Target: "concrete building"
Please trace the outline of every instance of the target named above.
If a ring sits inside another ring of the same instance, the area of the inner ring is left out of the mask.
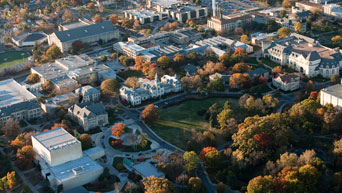
[[[56,189],[63,186],[63,190],[66,190],[74,188],[96,180],[103,172],[103,168],[94,160],[99,158],[103,154],[93,153],[93,155],[98,155],[100,156],[95,156],[83,155],[80,141],[79,141],[62,128],[59,128],[40,133],[32,136],[32,144],[36,160],[40,165],[42,170],[41,171],[43,178],[48,180],[52,188]],[[96,149],[96,151],[104,151],[100,150]]]
[[[253,21],[253,17],[249,14],[244,14],[246,15],[240,15],[232,17],[221,17],[223,16],[217,17],[211,17],[207,22],[207,24],[208,28],[213,29],[218,32],[230,32],[235,30],[235,28],[242,27],[249,24]]]
[[[320,4],[324,4],[322,3],[333,1],[331,0],[309,0],[310,3]]]
[[[58,59],[53,63],[49,63],[38,66],[31,68],[31,73],[35,73],[39,75],[41,79],[41,82],[51,81],[55,86],[57,92],[61,93],[65,93],[70,92],[75,90],[78,84],[89,84],[92,79],[101,81],[110,78],[115,79],[116,75],[114,71],[109,67],[103,64],[98,65],[96,61],[92,59],[87,55],[83,54],[84,55],[74,55],[59,59]]]
[[[317,41],[313,39],[296,33],[293,33],[287,38],[275,41],[263,41],[262,47],[262,51],[263,55],[273,61],[278,63],[282,65],[286,65],[310,77],[321,75],[324,77],[329,78],[334,74],[339,75],[339,70],[342,65],[342,56],[341,52],[337,49],[333,49],[323,46]]]
[[[116,3],[118,3],[114,0],[96,0],[96,3],[98,7],[108,7],[112,6]]]
[[[251,44],[253,45],[257,45],[261,46],[262,45],[262,41],[267,40],[273,40],[277,39],[278,35],[278,33],[277,32],[269,33],[265,33],[258,32],[254,33],[250,35],[251,37]]]
[[[161,13],[156,12],[152,10],[140,9],[136,9],[132,10],[129,10],[124,12],[125,18],[131,19],[138,20],[140,24],[153,23],[153,22],[162,20],[163,18],[163,14]],[[165,15],[164,19],[167,19],[167,15],[165,13],[164,16]]]
[[[79,95],[76,94],[72,92],[70,92],[65,94],[56,96],[51,98],[46,99],[45,102],[41,103],[41,107],[45,113],[46,113],[49,115],[54,116],[56,112],[61,106],[65,108],[69,108],[72,105],[79,102]]]
[[[101,103],[94,103],[88,102],[86,103],[76,104],[72,106],[68,109],[68,114],[76,120],[77,120],[80,125],[82,126],[85,131],[88,131],[93,128],[103,126],[108,124],[108,114],[105,109],[104,105]]]
[[[84,86],[75,90],[75,93],[79,96],[80,100],[81,103],[90,102],[96,102],[100,100],[101,92],[97,89],[89,85],[85,85],[87,86]]]
[[[27,120],[36,118],[40,117],[42,113],[40,107],[39,103],[35,99],[37,98],[32,93],[27,90],[22,86],[12,79],[8,79],[0,82],[0,123],[5,124],[8,119],[12,118],[18,120]]]
[[[152,98],[157,98],[169,93],[174,92],[180,92],[182,89],[181,83],[178,79],[177,75],[173,76],[165,75],[160,80],[158,75],[157,73],[154,80],[150,80],[145,78],[139,78],[138,81],[140,85],[140,88],[136,89],[137,88],[131,88],[124,86],[120,88],[120,98],[127,101],[128,102],[132,105],[134,106],[138,105],[142,103],[142,101]]]
[[[331,104],[335,107],[341,109],[342,107],[342,84],[335,84],[337,85],[330,86],[321,90],[320,93],[320,104],[322,105]]]
[[[275,77],[273,77],[272,82],[273,86],[280,89],[284,91],[293,91],[297,89],[299,89],[300,83],[300,76],[296,73],[285,73],[283,74],[279,74]]]
[[[323,6],[320,4],[318,4],[306,1],[299,1],[301,2],[296,2],[295,5],[297,7],[299,7],[307,11],[313,11],[311,12],[318,11],[323,11]]]
[[[300,19],[300,18],[297,20],[290,19],[286,18],[277,18],[275,21],[279,24],[281,25],[279,26],[285,27],[289,29],[294,32],[296,31],[295,26],[296,23],[298,22],[302,24],[301,33],[305,33],[306,31],[306,24],[305,19]]]
[[[63,31],[55,32],[52,34],[48,36],[48,41],[49,45],[50,45],[54,44],[59,47],[62,52],[64,52],[69,51],[72,47],[72,43],[78,40],[79,40],[90,45],[98,44],[99,40],[102,40],[103,43],[107,42],[111,40],[118,39],[120,38],[119,33],[119,32],[113,24],[109,21],[103,21],[103,22],[95,24],[87,25],[67,30]]]
[[[61,24],[58,26],[58,30],[60,31],[64,31],[73,29],[82,27],[94,24],[96,24],[90,20],[83,18],[77,21]]]
[[[222,50],[222,47],[231,48],[233,52],[236,48],[242,48],[247,53],[252,53],[253,51],[253,47],[242,42],[230,39],[220,36],[217,36],[210,38],[195,42],[196,45],[214,47]]]
[[[323,13],[326,15],[332,16],[333,17],[342,18],[342,6],[338,4],[325,4],[323,7]]]
[[[37,32],[27,33],[25,32],[17,36],[13,37],[12,36],[12,41],[16,46],[21,47],[32,47],[36,44],[40,44],[47,40],[47,36],[45,33],[41,32]]]

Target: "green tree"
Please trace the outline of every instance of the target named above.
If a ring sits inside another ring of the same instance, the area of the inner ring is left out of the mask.
[[[279,192],[280,188],[277,183],[277,182],[272,176],[268,176],[262,177],[263,176],[258,176],[249,181],[247,188],[247,193],[262,193]]]
[[[290,8],[291,7],[291,3],[287,0],[284,0],[282,4],[282,7],[285,8]]]
[[[80,141],[82,146],[82,150],[86,150],[91,148],[92,146],[92,138],[88,135],[90,134],[84,133],[80,136]]]
[[[139,134],[138,140],[139,138],[138,144],[141,148],[145,148],[147,146],[148,142],[148,137],[147,133],[143,133]]]
[[[225,90],[225,86],[223,80],[220,78],[219,77],[215,77],[215,79],[213,81],[208,84],[208,88],[211,90],[216,91],[221,91],[221,92]]]
[[[301,33],[302,33],[302,24],[300,22],[296,22],[294,25],[294,28],[296,32]]]
[[[193,193],[200,193],[204,192],[204,188],[202,182],[202,180],[198,177],[191,177],[188,182],[189,187],[190,191],[188,192]]]
[[[219,151],[215,149],[216,150],[209,151],[209,152],[205,154],[204,159],[204,164],[207,170],[208,169],[210,171],[214,171],[216,169],[220,167],[221,163],[221,155]]]
[[[188,151],[183,154],[183,158],[186,163],[185,166],[184,165],[186,171],[190,174],[196,169],[197,169],[198,165],[199,159],[198,155],[193,151],[188,152]]]
[[[118,81],[116,80],[110,79],[108,79],[102,82],[100,87],[103,94],[109,94],[111,95],[116,94],[118,89],[119,89],[120,85]]]
[[[230,109],[223,109],[217,116],[217,120],[219,124],[221,129],[225,127],[227,125],[227,121],[232,118],[234,117],[234,112]]]
[[[161,56],[161,57],[157,59],[157,63],[159,67],[164,68],[164,69],[170,67],[171,63],[171,59],[167,56]]]

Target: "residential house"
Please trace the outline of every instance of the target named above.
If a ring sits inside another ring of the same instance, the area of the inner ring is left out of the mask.
[[[89,102],[85,103],[75,104],[68,109],[68,114],[76,120],[77,120],[80,125],[82,126],[85,131],[88,131],[93,128],[103,126],[107,124],[108,124],[108,114],[105,109],[104,105],[101,103],[96,103]]]
[[[279,74],[275,77],[273,77],[272,82],[273,86],[280,89],[284,91],[293,91],[299,89],[300,83],[300,76],[297,74],[299,73],[283,73]]]

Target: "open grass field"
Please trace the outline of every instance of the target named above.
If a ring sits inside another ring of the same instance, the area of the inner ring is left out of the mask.
[[[198,100],[189,100],[184,102],[179,105],[169,107],[164,109],[160,109],[160,119],[154,124],[152,126],[153,131],[162,138],[174,145],[183,149],[185,149],[188,140],[191,139],[192,129],[199,131],[204,131],[209,129],[208,121],[205,120],[205,116],[200,116],[197,112],[201,110],[207,110],[212,104],[217,103],[219,107],[223,107],[224,101],[229,100],[231,106],[237,117],[243,118],[245,113],[241,113],[238,106],[238,99],[224,98],[208,98],[210,99]]]
[[[1,69],[17,64],[27,61],[29,56],[31,56],[30,52],[24,51],[8,51],[10,52],[1,53],[0,56],[0,69]]]

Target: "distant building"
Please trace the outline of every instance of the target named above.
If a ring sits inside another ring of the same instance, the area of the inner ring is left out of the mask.
[[[297,7],[299,7],[307,11],[313,11],[311,12],[318,11],[323,11],[323,6],[320,4],[318,4],[310,2],[304,1],[299,1],[301,2],[296,2],[295,5]]]
[[[111,40],[120,38],[119,33],[119,32],[113,24],[109,21],[103,21],[103,22],[95,24],[87,25],[78,27],[63,31],[55,32],[52,34],[48,36],[48,41],[49,45],[55,44],[55,45],[59,47],[62,52],[64,52],[69,51],[72,47],[72,43],[78,40],[91,45],[96,44],[101,40],[105,43]]]
[[[269,78],[269,71],[265,70],[267,69],[261,68],[258,68],[254,69],[244,73],[244,74],[248,74],[251,79],[255,78],[253,77],[258,77],[262,76],[267,79]]]
[[[79,96],[76,94],[72,92],[70,92],[65,94],[56,96],[51,98],[46,99],[45,102],[41,103],[41,107],[45,113],[54,116],[56,112],[61,106],[65,108],[69,108],[72,105],[79,102]]]
[[[14,80],[12,79],[8,79],[6,80],[0,81],[0,123],[5,124],[8,119],[12,118],[18,120],[27,120],[36,118],[40,117],[42,113],[40,107],[39,103],[36,101],[36,97],[30,92],[23,87]]]
[[[210,17],[212,18],[208,19],[207,24],[208,28],[214,29],[215,31],[220,32],[226,32],[224,31],[230,32],[235,30],[235,28],[242,27],[249,24],[253,21],[253,17],[249,14],[245,14],[247,15],[242,15],[231,17]]]
[[[58,30],[60,31],[64,31],[73,29],[82,27],[94,24],[96,24],[90,20],[86,19],[82,18],[84,19],[80,19],[77,21],[61,24],[58,26]]]
[[[114,0],[96,0],[96,2],[98,6],[98,7],[103,6],[104,7],[108,7],[112,6],[116,3],[118,3]]]
[[[323,7],[323,11],[325,15],[328,15],[333,17],[342,18],[342,6],[338,4],[325,4]]]
[[[131,19],[138,20],[140,24],[153,23],[153,22],[162,20],[163,18],[163,14],[154,11],[152,10],[140,9],[142,10],[136,9],[132,10],[129,10],[124,12],[125,18]],[[165,14],[164,13],[165,17],[164,19],[168,19],[167,14]]]
[[[45,33],[41,32],[37,32],[27,33],[26,32],[12,38],[13,43],[17,46],[20,47],[32,47],[36,44],[40,44],[47,40],[47,36]]]
[[[75,90],[75,93],[78,94],[81,101],[80,101],[81,103],[88,102],[95,102],[100,100],[101,92],[97,89],[89,85],[85,85],[87,86],[84,86]]]
[[[196,74],[198,70],[198,66],[196,66],[191,64],[187,64],[184,68],[184,72],[185,71],[187,76],[192,76]]]
[[[274,86],[284,91],[293,91],[297,89],[299,89],[300,83],[300,76],[297,74],[299,73],[283,73],[285,74],[280,74],[273,78],[272,81],[273,86]]]
[[[305,19],[294,20],[286,18],[280,18],[275,21],[283,27],[285,27],[289,29],[294,32],[296,31],[295,26],[296,23],[298,22],[302,24],[301,33],[305,33],[306,31],[306,24]]]
[[[94,149],[91,155],[88,153],[83,154],[80,142],[65,130],[61,128],[51,130],[47,131],[31,136],[33,149],[36,154],[35,158],[40,165],[43,178],[48,180],[51,187],[56,190],[60,187],[63,187],[63,190],[68,190],[86,184],[95,180],[103,173],[103,167],[94,160],[104,156],[104,150],[98,147]]]
[[[251,37],[251,44],[254,45],[260,45],[260,46],[262,45],[262,41],[267,40],[273,40],[277,39],[278,35],[278,33],[277,32],[269,33],[265,33],[258,32],[254,33],[250,35]]]
[[[131,88],[124,86],[120,88],[120,95],[121,99],[125,100],[134,106],[142,103],[142,101],[152,98],[157,98],[162,96],[171,92],[178,92],[182,90],[181,82],[179,81],[177,75],[173,76],[165,75],[159,81],[159,77],[157,73],[154,80],[149,80],[145,78],[139,78],[138,81],[140,85],[140,88]]]
[[[217,78],[221,79],[225,85],[226,86],[230,85],[229,84],[229,80],[231,76],[232,75],[226,75],[218,73],[216,73],[209,76],[209,81],[211,82],[215,80]]]
[[[310,3],[323,4],[323,3],[333,1],[331,0],[309,0]]]
[[[340,109],[342,108],[342,85],[340,84],[335,84],[337,85],[330,86],[326,88],[322,89],[321,88],[320,95],[320,104],[322,105],[331,104],[335,107],[336,107]]]
[[[342,55],[340,51],[336,49],[332,49],[321,45],[318,41],[308,37],[299,34],[293,33],[289,37],[284,39],[273,41],[263,41],[262,48],[263,55],[271,60],[280,64],[288,66],[310,77],[321,75],[324,77],[329,78],[334,74],[339,75],[339,70],[342,65]]]
[[[85,131],[88,131],[93,128],[103,126],[108,124],[108,114],[105,109],[104,105],[101,103],[94,103],[88,102],[86,103],[76,104],[72,106],[68,109],[68,114],[76,120],[77,120],[80,125],[82,126]]]
[[[242,48],[247,53],[252,53],[253,51],[253,47],[242,42],[230,39],[220,36],[216,36],[214,37],[202,40],[195,42],[196,45],[214,47],[222,50],[222,47],[231,48],[233,52],[237,48]]]

